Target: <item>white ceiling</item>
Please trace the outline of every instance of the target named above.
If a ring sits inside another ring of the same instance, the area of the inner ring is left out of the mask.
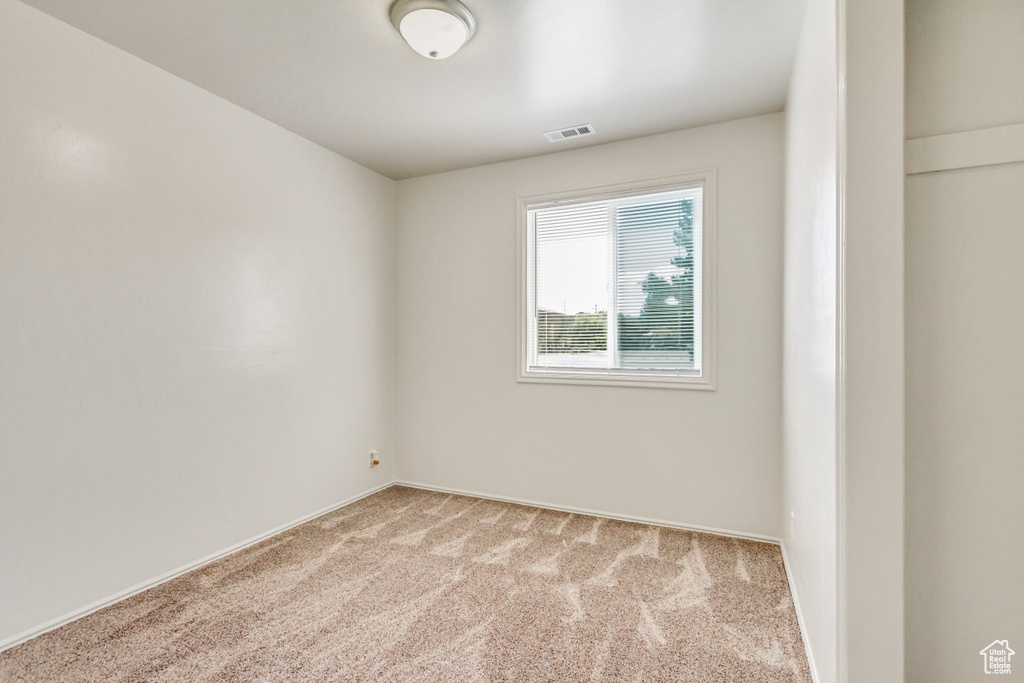
[[[806,0],[464,0],[477,18],[477,33],[458,54],[442,62],[423,59],[406,45],[389,21],[390,0],[23,0],[33,6],[384,175],[398,179],[641,136],[781,110],[784,104]],[[591,122],[598,134],[579,140],[547,143],[541,132]]]

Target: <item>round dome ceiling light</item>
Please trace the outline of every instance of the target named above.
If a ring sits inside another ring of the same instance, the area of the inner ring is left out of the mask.
[[[430,59],[443,59],[449,57],[459,50],[473,35],[475,28],[475,20],[467,7],[457,0],[398,0],[392,7],[390,16],[393,24],[409,45],[419,54]]]

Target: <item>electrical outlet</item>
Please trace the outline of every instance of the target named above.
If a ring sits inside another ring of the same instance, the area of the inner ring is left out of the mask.
[[[369,467],[371,468],[376,466],[380,463],[379,456],[379,452],[376,450],[369,450]]]

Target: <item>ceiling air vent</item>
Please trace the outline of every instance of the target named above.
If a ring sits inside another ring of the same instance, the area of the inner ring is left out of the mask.
[[[574,138],[594,134],[594,125],[588,124],[581,125],[560,130],[545,132],[544,135],[549,142],[556,142],[570,138]]]

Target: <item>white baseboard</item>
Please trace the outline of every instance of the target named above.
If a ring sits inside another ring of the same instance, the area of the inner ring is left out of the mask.
[[[458,495],[462,495],[522,505],[596,517],[603,517],[623,521],[654,525],[716,535],[781,545],[781,540],[770,536],[681,523],[637,516],[617,514],[604,511],[561,505],[540,501],[494,495],[472,491],[436,486],[407,481],[397,480],[393,484],[414,488]]]
[[[395,482],[389,482],[319,510],[225,549],[178,568],[86,606],[44,623],[0,642],[0,652],[9,649],[54,629],[81,618],[108,606],[166,582],[210,563],[239,551],[354,502],[392,486]]]
[[[813,683],[820,683],[820,679],[818,675],[813,655],[808,638],[803,615],[800,604],[798,595],[791,571],[785,544],[783,541],[780,545],[782,553],[783,561],[798,623]]]

